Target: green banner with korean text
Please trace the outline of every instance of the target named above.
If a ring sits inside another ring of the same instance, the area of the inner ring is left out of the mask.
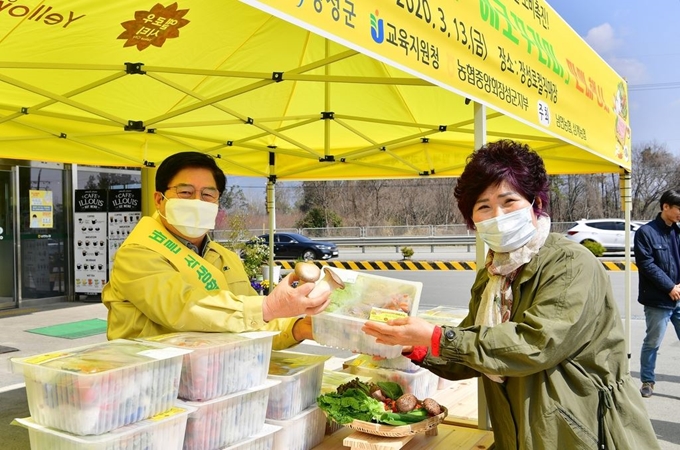
[[[612,161],[629,170],[631,166],[631,140],[627,84],[544,0],[391,0],[240,0],[246,3],[424,79],[483,104],[558,138]]]

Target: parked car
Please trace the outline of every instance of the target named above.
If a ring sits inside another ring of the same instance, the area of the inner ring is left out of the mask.
[[[339,256],[338,248],[336,244],[331,242],[314,240],[308,237],[296,233],[278,232],[274,234],[274,254],[276,259],[284,259],[325,260]],[[258,238],[263,240],[268,246],[269,242],[269,234],[259,235]]]
[[[621,219],[581,219],[568,228],[566,232],[566,237],[575,242],[582,244],[587,241],[596,242],[600,244],[605,248],[607,252],[620,252],[625,250],[625,220]],[[630,237],[631,249],[633,246],[633,239],[635,231],[644,223],[636,222],[631,222],[630,227],[631,233]]]
[[[648,223],[654,219],[650,219],[648,220],[641,220],[631,221],[631,223],[638,226],[638,228]]]

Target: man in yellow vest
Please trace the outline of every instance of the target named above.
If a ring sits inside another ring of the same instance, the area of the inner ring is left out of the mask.
[[[329,293],[311,298],[307,296],[314,287],[312,282],[293,287],[294,275],[287,275],[268,296],[259,296],[252,287],[239,256],[211,240],[207,233],[214,228],[219,199],[226,186],[226,177],[212,157],[198,152],[184,152],[170,156],[161,163],[156,174],[154,199],[157,212],[151,217],[142,218],[116,253],[109,283],[103,289],[102,300],[108,311],[108,339],[145,337],[180,331],[224,332],[241,332],[255,330],[275,330],[281,332],[274,339],[274,348],[285,348],[312,337],[310,315],[321,312],[329,303]]]

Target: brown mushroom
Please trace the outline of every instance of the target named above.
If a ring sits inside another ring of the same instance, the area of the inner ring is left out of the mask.
[[[320,277],[321,273],[321,269],[313,263],[307,262],[298,262],[295,266],[295,273],[300,280],[300,284],[307,282],[316,282]]]
[[[369,391],[372,398],[383,402],[387,400],[387,398],[383,393],[379,386],[377,385],[372,385]]]
[[[430,415],[434,416],[439,415],[442,411],[441,405],[435,400],[431,398],[427,398],[423,400],[422,405]]]
[[[407,393],[399,397],[396,401],[396,406],[399,412],[406,413],[412,411],[416,406],[418,401],[415,395]]]

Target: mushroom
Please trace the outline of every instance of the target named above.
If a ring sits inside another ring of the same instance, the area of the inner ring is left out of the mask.
[[[434,416],[439,415],[442,411],[441,405],[438,402],[431,398],[427,398],[423,400],[422,405],[430,415]]]
[[[295,273],[299,279],[301,284],[307,282],[316,282],[320,277],[321,273],[321,269],[313,263],[305,262],[298,262],[295,266]]]
[[[317,282],[315,287],[308,295],[309,298],[313,298],[321,295],[327,292],[331,292],[336,289],[344,289],[345,286],[344,283],[336,273],[329,268],[327,266],[324,270],[324,277]]]
[[[407,393],[399,397],[396,401],[396,406],[399,412],[406,413],[412,411],[416,406],[418,401],[414,394]]]
[[[372,397],[377,400],[384,402],[388,399],[387,398],[383,393],[379,386],[377,385],[372,385],[369,391],[371,396]]]

